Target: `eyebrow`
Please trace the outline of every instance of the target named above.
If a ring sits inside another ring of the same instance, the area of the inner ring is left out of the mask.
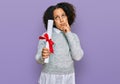
[[[63,15],[67,15],[64,13],[60,14]],[[54,16],[60,16],[58,14]]]

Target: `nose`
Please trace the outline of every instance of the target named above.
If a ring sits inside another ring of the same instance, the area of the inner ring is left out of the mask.
[[[60,17],[60,22],[63,22],[63,19],[64,18]]]

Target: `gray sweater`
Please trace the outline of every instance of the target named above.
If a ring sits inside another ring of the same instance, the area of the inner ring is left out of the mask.
[[[83,56],[83,51],[80,45],[80,42],[78,36],[74,33],[70,32],[64,33],[61,31],[55,28],[53,28],[52,39],[54,41],[53,50],[54,48],[54,53],[51,54],[49,58],[49,63],[44,63],[44,60],[42,58],[41,52],[44,47],[45,47],[46,43],[46,41],[44,40],[39,40],[38,48],[35,58],[38,63],[42,63],[43,65],[43,67],[42,72],[43,72],[51,74],[66,74],[73,73],[74,71],[74,60],[79,61]]]

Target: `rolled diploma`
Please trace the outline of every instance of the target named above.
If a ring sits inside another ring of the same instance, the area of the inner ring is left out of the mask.
[[[52,32],[53,24],[53,20],[48,20],[47,29],[47,33],[49,37],[50,40],[52,37]],[[44,60],[45,63],[49,63],[49,57]],[[46,48],[50,49],[49,48],[49,43],[47,41],[46,46]]]

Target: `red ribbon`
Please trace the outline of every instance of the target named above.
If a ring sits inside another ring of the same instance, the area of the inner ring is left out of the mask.
[[[48,34],[46,33],[45,32],[44,36],[40,36],[39,39],[45,39],[46,41],[47,43],[48,41],[49,46],[49,50],[52,54],[54,52],[53,47],[54,42],[50,39],[49,38]]]

